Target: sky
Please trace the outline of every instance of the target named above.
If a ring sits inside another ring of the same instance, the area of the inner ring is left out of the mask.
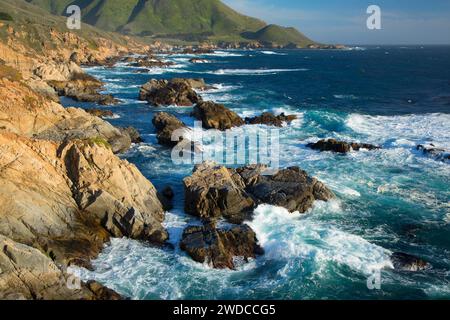
[[[362,0],[221,0],[239,12],[262,19],[269,23],[295,27],[313,40],[324,43],[365,44],[450,44],[450,0],[374,0],[370,1]],[[366,12],[369,5],[378,5],[381,10],[381,30],[368,30],[366,22],[370,15]]]

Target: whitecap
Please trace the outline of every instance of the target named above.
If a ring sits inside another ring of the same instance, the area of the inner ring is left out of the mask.
[[[301,68],[297,68],[299,69],[221,69],[214,71],[204,72],[207,73],[218,75],[267,75],[280,73],[287,72],[292,72],[307,71],[310,69]]]
[[[270,51],[262,51],[260,52],[266,55],[286,55],[288,54],[278,52]]]

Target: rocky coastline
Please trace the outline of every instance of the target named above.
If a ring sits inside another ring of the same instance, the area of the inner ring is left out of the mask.
[[[99,38],[96,50],[89,49],[79,37],[54,32],[65,45],[43,57],[0,44],[1,60],[0,79],[0,177],[2,184],[0,191],[0,242],[3,249],[0,255],[0,299],[117,299],[126,298],[94,281],[79,284],[75,289],[67,285],[71,277],[66,268],[73,265],[91,268],[91,260],[97,256],[111,237],[127,237],[158,246],[165,245],[169,234],[162,225],[174,191],[169,188],[159,193],[134,165],[116,156],[130,149],[131,144],[143,142],[136,128],[117,128],[105,121],[114,112],[97,109],[64,108],[59,102],[60,96],[97,105],[112,105],[120,102],[112,96],[103,94],[103,83],[85,72],[80,66],[96,66],[113,67],[118,63],[127,63],[143,70],[171,67],[169,63],[157,57],[164,50],[132,43],[127,47]],[[247,261],[264,254],[254,231],[243,222],[252,218],[252,212],[260,204],[269,204],[286,208],[290,212],[306,213],[316,201],[328,201],[336,197],[327,186],[298,167],[283,168],[273,175],[265,175],[266,166],[256,164],[239,168],[228,168],[214,163],[206,162],[195,167],[191,176],[184,178],[185,212],[201,218],[203,225],[186,227],[179,247],[195,261],[209,264],[215,268],[236,269],[235,258],[240,257]],[[223,131],[248,124],[281,127],[297,119],[295,115],[265,113],[245,120],[222,104],[203,100],[201,92],[212,88],[202,79],[181,79],[159,80],[154,79],[142,85],[138,98],[155,107],[174,106],[193,106],[192,117],[202,122],[203,128]],[[159,112],[153,119],[159,144],[172,147],[181,142],[191,143],[185,138],[173,141],[172,136],[177,129],[191,130],[171,113]],[[377,150],[379,146],[330,140],[307,145],[315,150],[345,153],[362,149]],[[430,267],[424,260],[397,252],[393,257],[395,267],[401,270],[420,270]],[[171,53],[196,54],[212,53],[217,48],[236,48],[242,45],[222,44],[218,46],[187,47],[177,51],[169,47]],[[435,150],[417,147],[425,153],[435,154]],[[226,227],[217,224],[222,220],[230,224]],[[250,48],[260,48],[261,44],[254,43]]]

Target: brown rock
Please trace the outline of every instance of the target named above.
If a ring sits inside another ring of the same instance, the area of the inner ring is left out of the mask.
[[[185,201],[185,211],[190,214],[205,218],[224,217],[233,222],[242,222],[255,206],[254,200],[245,190],[245,185],[241,176],[233,171],[221,166],[218,166],[213,163],[207,162],[196,166],[192,175],[184,179]]]
[[[363,143],[357,143],[353,142],[349,143],[342,141],[338,141],[334,139],[330,139],[326,140],[321,140],[316,143],[311,143],[306,146],[312,149],[322,151],[331,151],[339,153],[347,153],[353,150],[358,152],[360,149],[375,150],[380,149],[381,147],[369,144]]]
[[[158,106],[176,105],[179,106],[189,106],[193,105],[201,100],[201,97],[197,94],[195,90],[198,83],[187,79],[173,79],[169,81],[165,80],[157,80],[153,79],[141,87],[139,99],[148,101],[151,105]]]
[[[224,131],[233,127],[237,127],[241,126],[245,124],[243,120],[234,112],[230,110],[223,105],[219,104],[209,101],[204,102],[202,101],[197,104],[194,108],[192,115],[197,119],[202,121],[202,124],[205,129],[216,129]]]
[[[263,124],[273,126],[282,127],[282,126],[284,122],[288,122],[288,123],[298,118],[294,115],[289,115],[287,116],[283,113],[279,114],[281,115],[276,116],[272,113],[268,112],[264,112],[262,115],[255,117],[251,118],[247,118],[246,117],[245,122],[249,124]]]
[[[152,122],[155,127],[157,131],[157,138],[159,144],[168,146],[172,147],[178,144],[184,138],[180,138],[177,142],[172,140],[172,136],[175,130],[185,129],[187,135],[188,130],[187,126],[173,115],[163,112],[159,112],[153,118]]]
[[[113,111],[100,109],[92,108],[94,109],[84,109],[86,112],[94,116],[102,118],[109,117],[113,117],[114,115]]]
[[[180,244],[181,249],[185,251],[196,261],[200,263],[207,263],[211,265],[215,268],[224,268],[235,269],[235,265],[234,258],[241,257],[246,261],[250,258],[254,258],[259,255],[263,254],[263,250],[259,245],[255,234],[251,228],[246,225],[236,226],[229,229],[217,229],[213,223],[209,223],[204,226],[194,226],[186,228],[183,233],[182,240]]]

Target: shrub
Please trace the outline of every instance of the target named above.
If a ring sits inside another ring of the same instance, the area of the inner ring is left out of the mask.
[[[0,20],[9,21],[13,21],[13,19],[11,15],[5,12],[0,12]]]

